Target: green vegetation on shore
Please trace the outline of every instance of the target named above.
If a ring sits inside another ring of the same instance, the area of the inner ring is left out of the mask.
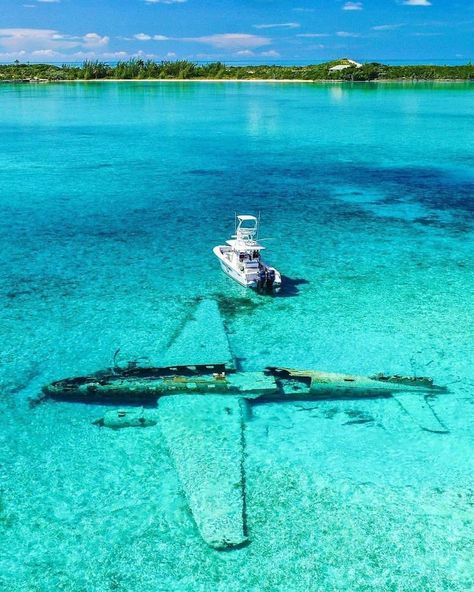
[[[57,81],[70,80],[141,79],[216,79],[295,80],[306,80],[310,81],[325,80],[348,81],[404,80],[474,80],[474,66],[470,63],[460,66],[413,65],[391,66],[378,63],[369,63],[358,65],[345,59],[315,65],[295,66],[262,65],[250,66],[231,66],[218,62],[199,65],[188,61],[168,61],[156,62],[149,60],[134,59],[111,65],[97,61],[86,61],[80,66],[65,65],[59,66],[44,64],[18,64],[0,65],[0,81]],[[331,69],[336,66],[344,66],[344,69]]]

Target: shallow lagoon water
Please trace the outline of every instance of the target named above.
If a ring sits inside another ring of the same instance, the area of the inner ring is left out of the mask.
[[[0,336],[0,530],[0,583],[10,591],[164,590],[168,591],[471,590],[473,585],[474,361],[473,199],[474,87],[468,84],[341,85],[144,82],[0,86]],[[207,547],[199,537],[158,429],[107,431],[91,425],[105,407],[47,402],[31,410],[27,401],[48,381],[109,366],[118,347],[121,361],[139,358],[157,364],[199,297],[218,299],[234,350],[245,370],[280,365],[362,373],[389,372],[428,374],[451,390],[429,402],[450,433],[426,433],[393,399],[255,405],[245,429],[247,514],[250,546],[222,554]],[[234,211],[262,213],[262,235],[268,238],[268,259],[286,275],[286,288],[280,297],[262,297],[244,290],[220,273],[211,248],[232,233]]]

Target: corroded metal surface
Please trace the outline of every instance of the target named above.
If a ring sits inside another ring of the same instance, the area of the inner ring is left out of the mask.
[[[244,518],[243,431],[243,419],[242,406],[246,403],[236,398],[230,398],[224,395],[194,396],[179,396],[173,397],[164,397],[159,404],[160,425],[195,521],[202,537],[207,544],[218,549],[240,546],[246,542]]]
[[[380,378],[285,368],[268,368],[261,372],[237,372],[220,364],[209,364],[194,366],[174,366],[151,368],[128,368],[123,370],[117,369],[100,372],[89,376],[66,379],[52,383],[44,387],[43,391],[46,396],[59,399],[101,401],[154,402],[159,396],[177,394],[209,394],[216,393],[234,395],[249,399],[268,398],[296,399],[300,396],[305,398],[334,397],[357,397],[388,396],[397,392],[423,392],[430,393],[445,392],[445,388],[434,385],[431,379],[425,378],[396,376]]]
[[[445,388],[434,385],[433,380],[427,377],[416,377],[378,374],[371,376],[365,376],[337,373],[331,373],[314,370],[301,370],[289,368],[280,368],[272,367],[265,370],[280,379],[284,391],[285,381],[289,392],[291,389],[291,385],[298,381],[307,387],[307,395],[316,397],[323,396],[331,397],[358,396],[388,396],[396,392],[425,392],[429,393],[446,392]]]

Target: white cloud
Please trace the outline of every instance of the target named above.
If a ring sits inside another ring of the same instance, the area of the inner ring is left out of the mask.
[[[27,54],[27,52],[23,51],[20,51],[16,52],[0,52],[0,60],[7,62],[5,61],[7,61],[24,58]]]
[[[351,32],[341,31],[336,32],[336,34],[338,37],[349,38],[353,38],[360,37],[360,34]]]
[[[50,49],[43,49],[39,50],[36,50],[30,53],[34,57],[48,58],[52,58],[57,57],[61,55],[60,53]]]
[[[326,33],[304,33],[300,34],[297,34],[296,37],[307,38],[314,38],[329,37],[330,35]]]
[[[68,61],[86,59],[119,59],[141,55],[153,55],[140,52],[132,53],[121,51],[107,54],[106,49],[110,40],[108,36],[93,32],[89,32],[83,35],[73,35],[64,33],[55,29],[13,28],[0,28],[0,54],[5,60],[14,59],[51,59]],[[224,54],[228,52],[246,52],[239,55],[248,55],[247,52],[252,52],[260,48],[264,48],[272,43],[272,39],[266,36],[243,33],[228,33],[214,34],[196,37],[169,37],[164,35],[139,32],[130,37],[120,38],[129,41],[149,42],[170,41],[182,43],[191,43],[207,45],[221,50]],[[268,57],[277,57],[273,50],[263,53]]]
[[[146,0],[144,1],[148,4],[169,4],[167,5],[173,4],[177,4],[184,3],[188,0]]]
[[[207,44],[220,49],[236,49],[255,48],[270,44],[271,40],[268,38],[255,35],[240,33],[225,33],[199,37],[183,38],[178,40]]]
[[[352,11],[358,11],[363,10],[363,4],[364,3],[360,2],[349,1],[344,4],[342,8],[343,10]]]
[[[248,50],[241,50],[236,52],[235,55],[242,57],[250,57],[255,55],[255,54],[252,50]]]
[[[149,35],[144,33],[138,33],[133,36],[134,38],[135,39],[139,41],[148,41],[152,39],[152,36]]]
[[[101,59],[112,60],[126,59],[130,56],[124,51],[118,51],[114,52],[108,52],[101,54]],[[79,57],[80,54],[76,54],[75,58],[76,57]],[[91,57],[94,57],[94,54],[92,54]]]
[[[412,6],[431,6],[432,3],[428,0],[404,0],[403,4],[405,5]]]
[[[103,52],[102,53],[78,51],[74,53],[66,55],[62,53],[60,57],[75,61],[90,60],[94,60],[96,59],[106,61],[126,60],[133,58],[152,59],[160,57],[151,53],[146,53],[142,51],[131,53],[125,51]]]
[[[108,36],[101,36],[96,33],[88,33],[82,37],[82,44],[86,47],[100,47],[104,46],[108,44],[110,40]]]
[[[0,29],[0,46],[12,50],[21,50],[52,49],[63,49],[78,46],[75,42],[63,40],[56,30],[46,29],[11,28]]]
[[[254,28],[259,29],[284,28],[293,29],[295,28],[299,28],[301,26],[300,23],[294,22],[288,22],[286,23],[264,24],[253,25]]]
[[[261,56],[266,57],[280,57],[280,55],[277,51],[273,50],[269,50],[261,53]]]
[[[61,0],[36,0],[37,2],[42,3],[60,3]]]
[[[138,33],[133,36],[134,39],[140,41],[148,41],[152,40],[157,41],[163,41],[170,40],[170,38],[166,36],[157,34],[152,36],[152,35],[147,34],[143,33]]]
[[[219,58],[223,58],[224,56],[223,54],[205,53],[200,52],[192,56],[188,56],[200,60],[207,60],[214,61]]]
[[[11,52],[0,52],[0,61],[6,62],[13,61],[17,59],[21,61],[47,61],[80,62],[86,60],[95,60],[108,61],[125,60],[133,58],[152,59],[162,59],[163,56],[151,53],[147,53],[140,51],[132,53],[124,51],[107,52],[85,51],[80,50],[75,52],[59,52],[48,49],[40,49],[30,52],[23,51]],[[175,54],[170,53],[166,57],[176,57]]]
[[[80,47],[89,48],[102,47],[107,45],[109,41],[109,37],[100,35],[96,33],[88,33],[82,36],[75,36],[63,34],[56,30],[48,29],[10,28],[0,29],[0,47],[13,51],[27,51],[31,52],[38,51],[71,49]]]
[[[377,31],[385,31],[394,30],[399,28],[403,26],[402,24],[384,24],[386,25],[382,25],[374,26],[373,25],[372,30]]]
[[[158,34],[154,35],[143,33],[133,35],[133,39],[144,42],[153,41],[169,41],[186,42],[207,44],[216,48],[232,50],[245,50],[260,47],[272,43],[270,38],[254,35],[241,33],[235,33],[215,34],[207,36],[195,37],[170,37]]]

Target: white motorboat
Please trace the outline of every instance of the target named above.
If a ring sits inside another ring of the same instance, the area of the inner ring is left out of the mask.
[[[236,220],[236,230],[231,239],[226,241],[226,245],[219,245],[214,247],[213,251],[220,261],[221,267],[224,272],[243,286],[262,291],[271,291],[278,292],[281,286],[281,275],[275,268],[268,265],[261,259],[261,251],[266,248],[258,243],[258,220],[255,216],[247,215],[237,215]]]

